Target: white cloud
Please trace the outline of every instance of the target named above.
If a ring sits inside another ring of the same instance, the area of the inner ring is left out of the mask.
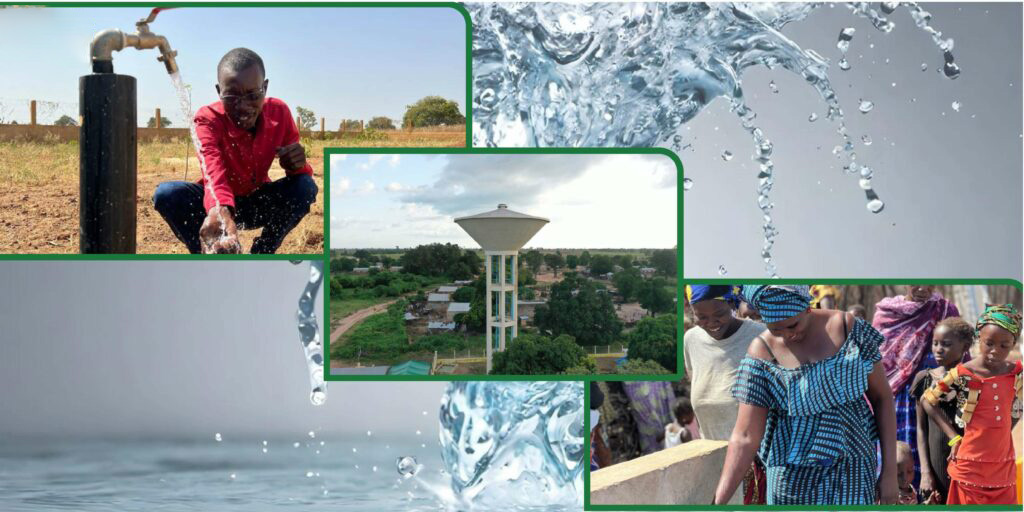
[[[399,183],[395,182],[391,182],[386,186],[386,190],[389,192],[398,192],[403,190],[405,188]]]
[[[396,167],[400,162],[400,155],[396,154],[395,154],[390,157],[389,161],[389,165],[392,167]]]
[[[339,195],[343,194],[351,188],[351,182],[348,178],[342,177],[338,180],[338,184],[333,188],[333,192]]]
[[[330,166],[332,170],[336,170],[341,163],[347,159],[348,155],[346,154],[332,154],[330,157]]]
[[[353,192],[357,195],[366,195],[370,194],[374,191],[376,187],[372,182],[368,181],[364,181],[362,185],[357,189]]]

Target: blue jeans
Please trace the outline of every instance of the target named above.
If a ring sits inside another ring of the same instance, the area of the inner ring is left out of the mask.
[[[254,241],[251,248],[253,254],[264,253],[268,254],[276,252],[286,235],[308,214],[311,205],[315,200],[319,189],[310,175],[290,175],[263,185],[247,196],[235,196],[234,219],[239,229],[264,229]],[[199,232],[207,214],[203,204],[204,188],[201,184],[179,181],[163,182],[157,187],[153,198],[154,206],[168,224],[178,239],[182,241],[192,254],[202,253]]]

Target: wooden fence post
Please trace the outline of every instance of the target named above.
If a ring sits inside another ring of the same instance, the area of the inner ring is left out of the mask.
[[[299,132],[301,138],[302,125],[301,120],[301,116],[296,115],[296,126]]]
[[[360,120],[359,123],[360,132],[364,131],[364,124],[362,120]]]
[[[36,100],[30,100],[30,116],[31,122],[29,123],[33,126],[37,124],[37,104]]]
[[[157,129],[156,134],[157,132],[157,138],[159,138],[161,131],[162,124],[161,119],[161,112],[160,108],[155,108],[155,125]]]
[[[320,131],[320,136],[321,140],[325,140],[325,118],[321,116]]]

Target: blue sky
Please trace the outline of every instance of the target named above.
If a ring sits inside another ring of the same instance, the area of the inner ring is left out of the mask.
[[[457,217],[488,211],[505,202],[511,210],[551,219],[526,246],[531,247],[560,248],[669,248],[676,245],[676,169],[670,159],[661,155],[523,155],[519,154],[473,155],[352,154],[332,156],[330,163],[331,189],[331,248],[373,248],[408,247],[430,243],[455,243],[472,249],[479,246],[452,221]]]
[[[160,12],[150,30],[166,37],[177,52],[183,80],[193,86],[193,106],[215,102],[216,64],[224,53],[234,47],[248,47],[260,54],[266,64],[270,96],[281,98],[292,108],[303,106],[326,118],[328,129],[336,129],[342,118],[366,119],[380,115],[399,119],[407,106],[426,95],[439,95],[456,101],[465,114],[466,75],[465,18],[454,9],[442,8],[181,8]],[[38,106],[40,122],[51,122],[63,113],[77,118],[78,77],[89,73],[89,44],[95,33],[111,27],[134,33],[135,21],[148,15],[149,8],[48,8],[0,9],[0,97],[0,117],[28,122],[28,99],[59,103]],[[144,124],[158,107],[178,128],[184,124],[172,85],[154,50],[126,49],[114,55],[115,71],[137,78],[139,123]]]

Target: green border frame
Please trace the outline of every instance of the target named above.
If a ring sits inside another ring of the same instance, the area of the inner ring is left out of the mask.
[[[454,2],[432,1],[417,2],[413,1],[383,2],[356,1],[352,2],[287,2],[283,1],[238,3],[222,2],[143,2],[131,1],[121,2],[101,1],[97,2],[14,2],[3,5],[14,6],[29,6],[55,8],[127,8],[136,7],[148,9],[160,7],[223,8],[438,8],[452,9],[463,17],[465,24],[465,108],[466,114],[465,143],[468,148],[472,145],[472,24],[469,12],[462,4]],[[274,254],[261,255],[243,254],[96,254],[64,253],[0,254],[0,261],[9,260],[187,260],[243,261],[256,260],[308,260],[320,257],[329,265],[329,179],[327,161],[323,167],[324,194],[324,218],[323,223],[324,249],[322,253]],[[83,74],[89,71],[85,66]]]
[[[822,510],[830,511],[837,510],[875,511],[886,510],[911,510],[914,506],[900,505],[727,505],[693,504],[660,505],[650,504],[613,505],[591,505],[591,472],[589,464],[591,456],[590,429],[590,390],[588,384],[584,391],[584,429],[587,433],[584,452],[585,458],[583,485],[585,511],[655,511],[678,510],[685,511],[698,510],[778,510],[799,511]],[[1024,283],[1011,279],[953,279],[949,278],[933,279],[858,279],[854,278],[834,279],[696,279],[684,278],[680,280],[680,290],[687,283],[714,284],[803,284],[870,285],[929,284],[940,285],[998,285],[1011,286],[1024,291]],[[1021,511],[1021,505],[929,505],[927,510],[976,510]]]
[[[499,154],[561,154],[565,155],[584,154],[625,155],[633,154],[648,155],[659,155],[669,158],[676,167],[677,175],[677,226],[676,230],[677,250],[677,296],[682,287],[682,251],[679,243],[682,239],[683,164],[675,153],[665,148],[467,148],[324,148],[325,175],[329,175],[330,155],[337,154],[466,154],[470,155]],[[327,267],[327,290],[324,303],[324,318],[327,318],[324,342],[328,367],[325,373],[325,381],[517,381],[532,380],[555,381],[581,381],[602,380],[607,381],[636,380],[651,380],[671,381],[681,379],[683,370],[682,347],[682,317],[680,313],[681,302],[677,302],[677,373],[669,375],[520,375],[511,376],[497,375],[439,375],[417,376],[357,375],[330,375],[330,324],[329,261]],[[330,205],[330,181],[325,184],[325,202]],[[325,240],[329,260],[330,242],[329,233]]]

